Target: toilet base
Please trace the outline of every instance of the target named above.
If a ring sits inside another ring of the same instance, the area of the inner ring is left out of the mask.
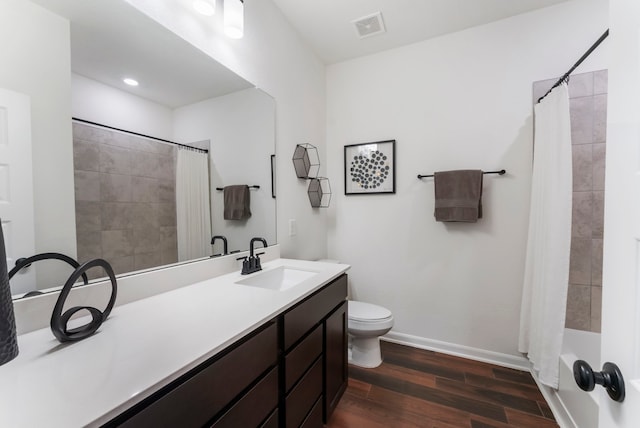
[[[349,340],[350,344],[349,349],[349,356],[348,363],[365,368],[374,368],[379,366],[382,362],[379,337],[357,337],[350,335]]]

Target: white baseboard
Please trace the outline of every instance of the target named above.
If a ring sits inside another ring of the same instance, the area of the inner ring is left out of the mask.
[[[433,351],[474,360],[523,371],[530,371],[528,360],[524,357],[511,355],[445,342],[391,331],[380,339],[390,342]]]

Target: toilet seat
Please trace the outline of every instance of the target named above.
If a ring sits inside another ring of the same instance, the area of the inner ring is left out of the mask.
[[[360,323],[368,323],[366,322],[377,323],[388,320],[393,317],[391,311],[383,307],[368,303],[356,301],[348,301],[348,317],[350,320],[357,321]]]

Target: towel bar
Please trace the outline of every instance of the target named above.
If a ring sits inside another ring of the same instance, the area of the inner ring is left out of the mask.
[[[260,189],[260,186],[258,185],[250,185],[252,186],[248,186],[251,190],[251,188],[256,189]],[[225,190],[223,189],[225,188],[217,187],[216,186],[216,190],[221,191]]]
[[[504,175],[506,172],[506,170],[502,169],[503,170],[495,171],[488,171],[482,173],[484,174],[493,174]],[[417,177],[419,179],[430,177],[434,177],[434,174],[426,175],[424,175],[418,174]]]

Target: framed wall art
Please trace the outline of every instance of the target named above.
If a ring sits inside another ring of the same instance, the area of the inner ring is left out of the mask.
[[[389,140],[376,142],[348,145],[344,147],[345,195],[395,193],[395,140]]]

